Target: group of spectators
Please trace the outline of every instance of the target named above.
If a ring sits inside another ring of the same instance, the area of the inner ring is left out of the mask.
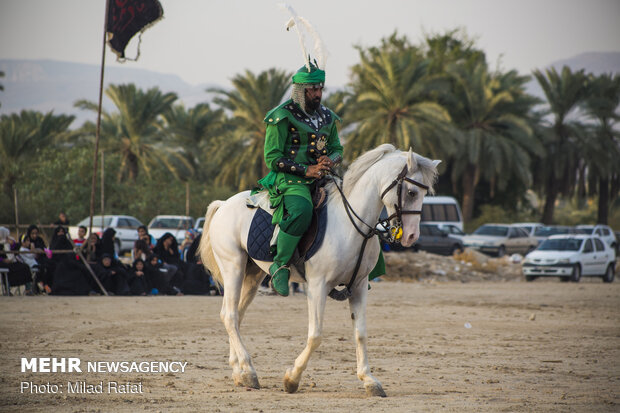
[[[138,237],[131,254],[132,265],[123,264],[115,251],[115,229],[107,228],[100,237],[94,232],[87,236],[87,227],[79,227],[77,238],[72,240],[68,233],[68,222],[55,226],[48,248],[36,225],[31,225],[19,240],[11,239],[8,228],[0,227],[0,268],[9,268],[8,278],[11,286],[25,285],[27,295],[42,293],[57,295],[95,295],[103,293],[101,286],[111,295],[159,295],[208,294],[212,291],[218,292],[196,254],[200,240],[200,235],[195,237],[181,250],[175,237],[170,232],[155,240],[144,225],[137,229]]]

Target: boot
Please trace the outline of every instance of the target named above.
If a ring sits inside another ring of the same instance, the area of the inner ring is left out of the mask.
[[[290,275],[290,271],[287,265],[294,253],[301,236],[295,236],[288,234],[281,230],[279,231],[277,242],[277,251],[273,263],[270,267],[269,270],[271,277],[271,285],[276,293],[282,296],[289,296],[289,290],[288,283]]]

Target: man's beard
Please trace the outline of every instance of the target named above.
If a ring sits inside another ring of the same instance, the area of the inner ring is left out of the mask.
[[[309,113],[315,112],[319,107],[321,103],[321,99],[317,97],[318,98],[311,99],[307,97],[306,96],[305,101],[306,111]]]

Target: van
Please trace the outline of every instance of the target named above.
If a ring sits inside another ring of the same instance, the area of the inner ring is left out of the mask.
[[[421,218],[421,222],[428,224],[433,224],[441,226],[448,225],[452,225],[463,231],[463,219],[459,204],[455,198],[447,196],[429,196],[424,198]]]

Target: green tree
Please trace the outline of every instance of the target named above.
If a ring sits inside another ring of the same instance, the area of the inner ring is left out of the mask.
[[[542,147],[532,133],[527,114],[536,101],[524,92],[524,86],[529,77],[519,75],[514,71],[503,73],[489,73],[486,63],[478,59],[474,59],[464,62],[450,64],[447,70],[453,81],[451,94],[448,99],[448,105],[453,121],[459,132],[459,138],[452,163],[452,179],[455,184],[459,182],[463,197],[462,205],[464,218],[466,222],[472,218],[474,209],[476,189],[482,178],[489,183],[492,198],[496,188],[505,189],[511,178],[528,186],[531,182],[530,166],[532,154],[543,152]]]
[[[54,115],[51,111],[45,114],[38,112],[24,110],[18,114],[4,115],[0,118],[0,175],[2,179],[3,193],[12,197],[13,187],[21,176],[29,169],[36,160],[37,154],[46,147],[53,145],[62,140],[66,135],[70,134],[69,127],[75,116],[61,115]]]
[[[583,130],[583,123],[574,117],[575,113],[587,96],[587,78],[583,70],[572,72],[566,65],[559,74],[555,68],[547,69],[544,73],[537,69],[533,73],[543,90],[553,119],[548,131],[543,141],[546,152],[546,157],[540,161],[535,173],[543,184],[543,191],[545,199],[542,222],[546,224],[552,224],[555,203],[559,194],[569,195],[574,190],[576,179],[576,172],[579,168],[580,151],[579,138]]]
[[[273,68],[256,75],[248,70],[242,75],[237,75],[232,79],[233,89],[229,90],[217,88],[207,90],[217,94],[214,102],[230,112],[233,116],[230,120],[231,131],[220,138],[215,146],[215,162],[220,169],[216,180],[218,184],[229,185],[242,190],[256,185],[256,181],[268,172],[264,159],[264,143],[266,128],[264,118],[267,112],[278,105],[284,100],[291,83],[291,73]]]
[[[187,110],[182,104],[173,106],[170,111],[165,112],[163,116],[164,122],[162,126],[164,133],[170,136],[172,142],[182,147],[194,172],[200,171],[205,172],[201,178],[207,178],[212,169],[212,153],[215,140],[226,132],[226,121],[223,109],[212,110],[208,103],[201,103]]]
[[[447,110],[431,96],[448,85],[440,76],[429,75],[429,60],[424,58],[419,49],[409,44],[407,39],[394,34],[389,38],[383,39],[380,46],[367,48],[357,47],[361,62],[352,67],[352,80],[349,86],[351,95],[346,110],[348,123],[353,123],[354,128],[346,138],[348,158],[353,158],[365,151],[383,143],[391,143],[405,151],[410,147],[427,156],[444,158],[454,142],[449,129],[450,116]]]
[[[141,169],[149,175],[151,170],[155,165],[162,164],[178,177],[181,168],[191,168],[189,162],[184,158],[181,148],[169,145],[162,130],[162,115],[170,109],[177,96],[173,93],[163,93],[156,87],[144,92],[133,84],[124,85],[110,85],[105,92],[119,111],[111,113],[102,110],[101,134],[101,149],[107,152],[120,153],[122,159],[118,176],[119,180],[126,178],[134,182]],[[89,101],[81,100],[75,103],[76,107],[97,111],[97,105]],[[95,132],[95,125],[89,122],[83,126],[84,130],[93,136]]]
[[[607,224],[609,212],[609,205],[618,194],[620,175],[620,133],[616,127],[620,118],[618,111],[620,104],[620,75],[603,74],[590,80],[589,92],[585,102],[586,112],[594,122],[590,132],[586,136],[583,143],[583,153],[588,169],[591,181],[595,181],[598,188],[598,215],[597,222]]]

